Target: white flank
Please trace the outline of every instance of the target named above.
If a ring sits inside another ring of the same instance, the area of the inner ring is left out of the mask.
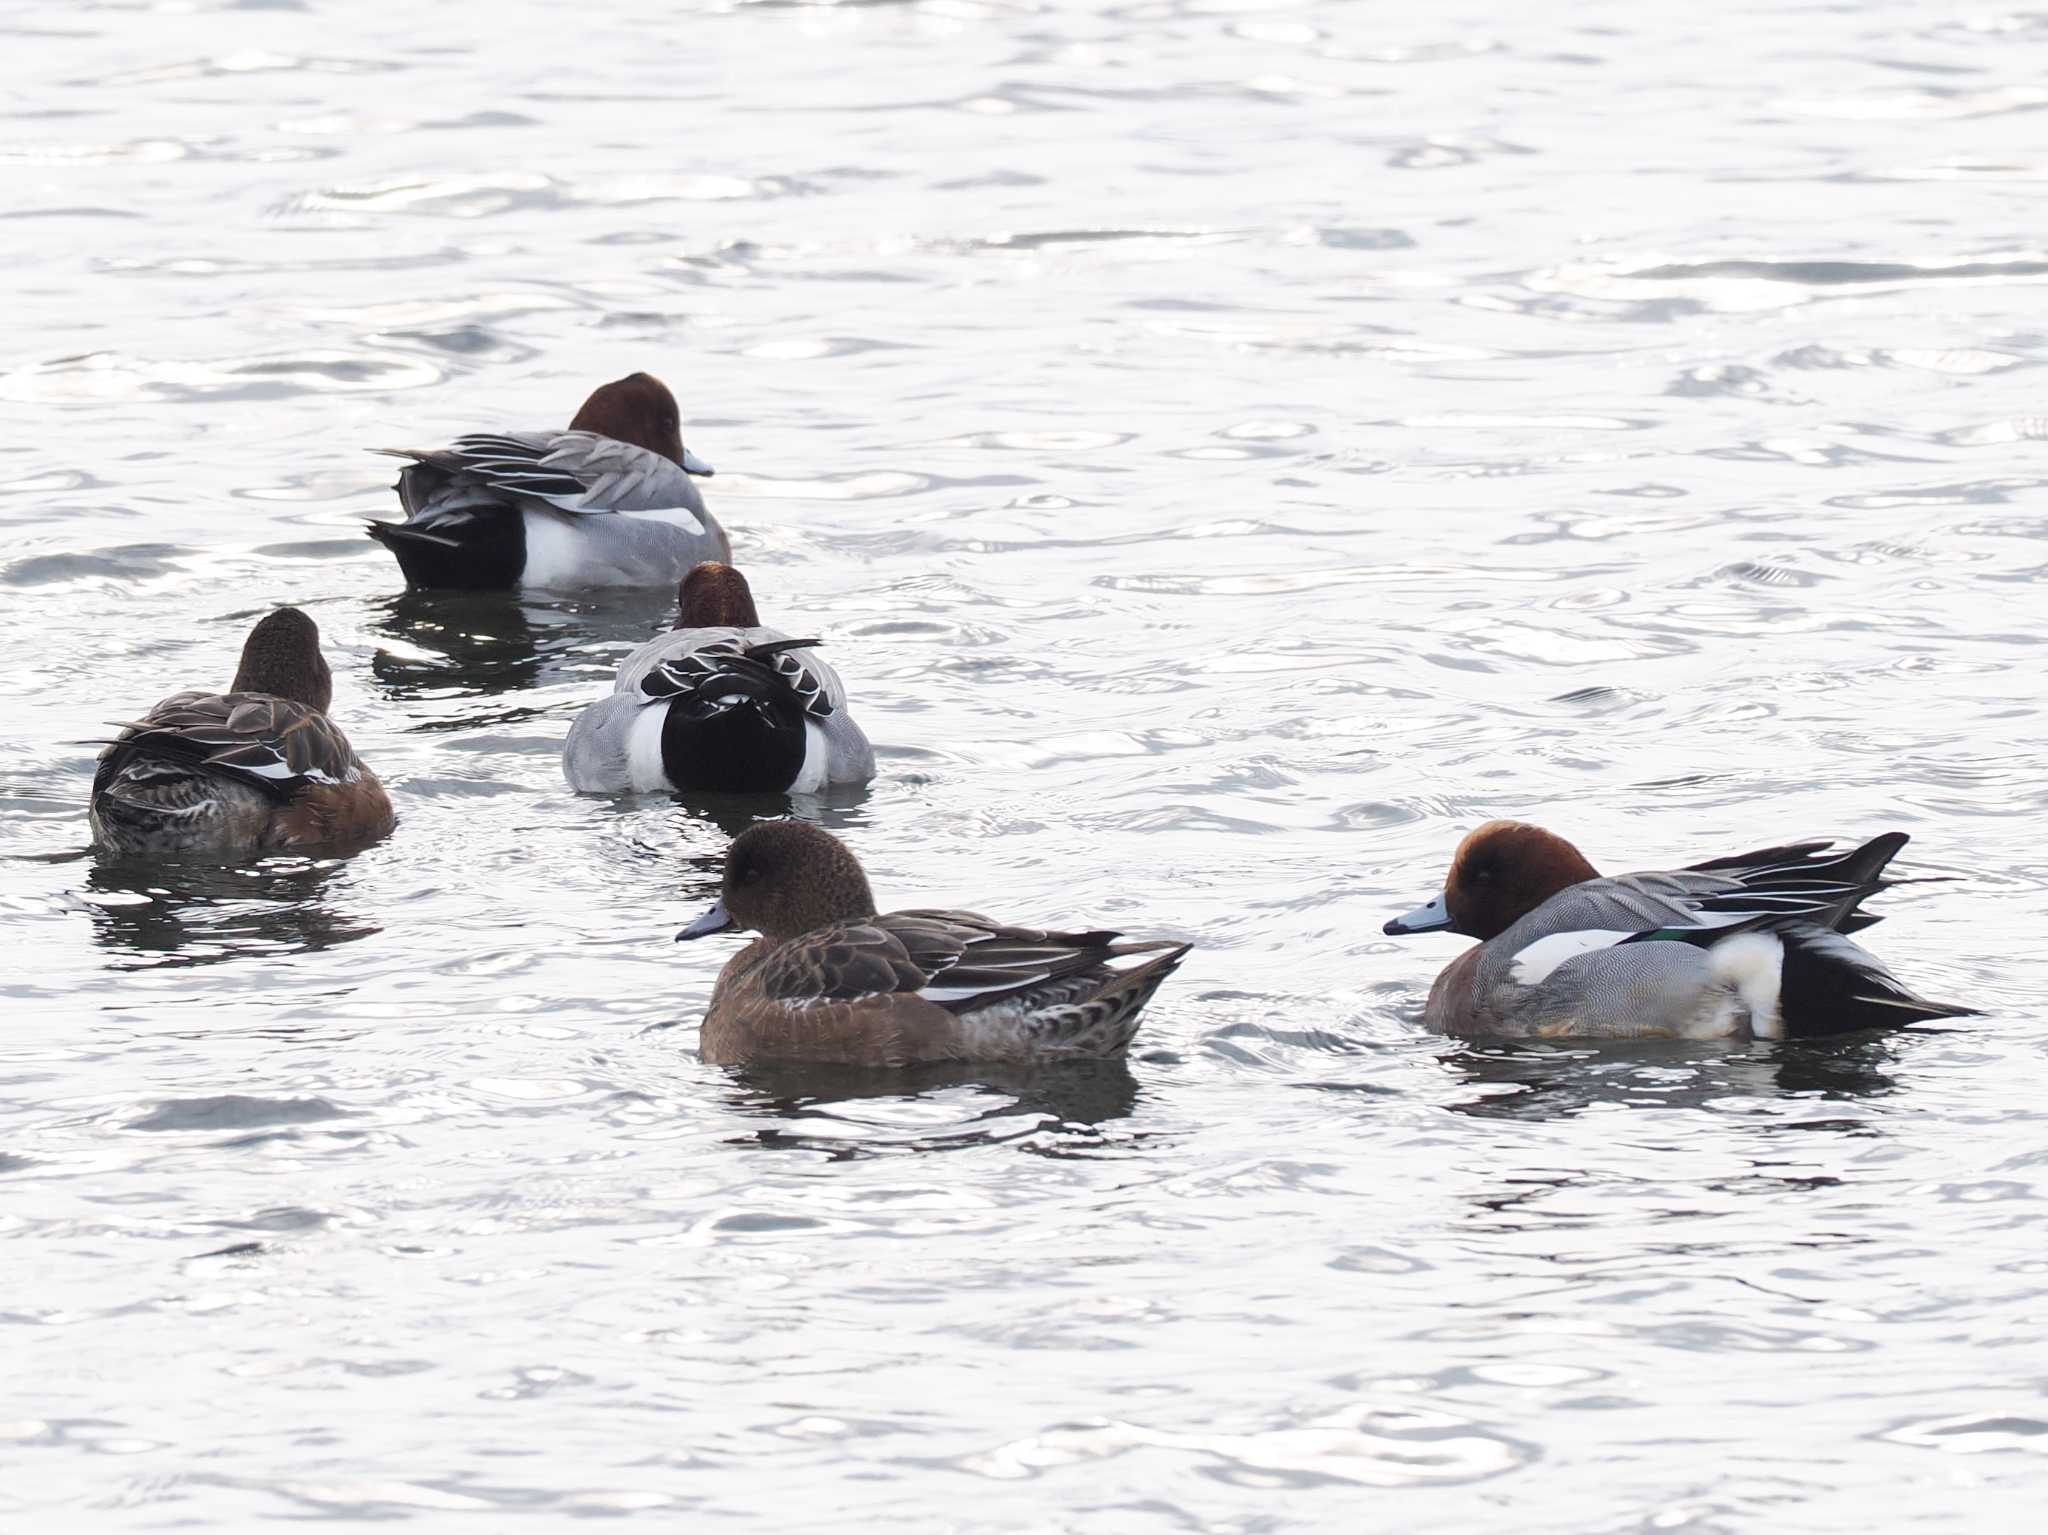
[[[1608,948],[1631,936],[1629,931],[1590,929],[1549,935],[1532,943],[1515,954],[1511,963],[1511,978],[1520,985],[1532,986],[1540,983],[1564,963],[1580,955]]]
[[[576,534],[572,523],[562,517],[528,509],[522,513],[526,540],[525,562],[521,578],[522,585],[538,587],[563,587],[581,584],[587,575],[586,547]]]
[[[805,725],[805,755],[797,775],[786,791],[792,793],[813,793],[824,787],[828,780],[830,749],[821,725],[806,718]]]
[[[1707,953],[1711,973],[1717,982],[1736,992],[1749,1012],[1749,1031],[1757,1039],[1779,1039],[1785,1034],[1780,1004],[1784,950],[1781,940],[1770,933],[1757,932],[1738,935],[1711,946]]]
[[[674,787],[667,777],[662,755],[662,734],[669,706],[667,701],[638,709],[629,728],[627,748],[627,770],[629,787],[634,793],[673,792]]]

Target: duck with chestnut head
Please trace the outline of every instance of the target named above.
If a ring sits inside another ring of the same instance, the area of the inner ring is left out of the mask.
[[[635,792],[814,793],[831,787],[864,784],[874,776],[874,750],[849,712],[845,689],[836,671],[818,656],[816,639],[796,639],[761,623],[746,576],[728,564],[709,562],[696,566],[678,587],[678,619],[673,630],[636,649],[620,666],[611,695],[589,705],[571,726],[562,757],[565,778],[576,792],[604,794]]]
[[[1846,935],[1880,920],[1858,908],[1886,884],[1882,871],[1909,839],[1891,832],[1841,854],[1826,840],[1777,846],[1668,871],[1601,877],[1580,851],[1555,833],[1523,823],[1496,820],[1474,830],[1459,846],[1443,891],[1423,906],[1384,925],[1389,936],[1447,930],[1480,940],[1441,973],[1431,990],[1424,1021],[1437,1031],[1464,1036],[1560,1038],[1786,1038],[1819,1036],[1971,1014],[1975,1010],[1918,998]]]
[[[706,508],[693,477],[710,477],[712,469],[682,444],[677,403],[662,381],[643,372],[601,386],[589,396],[566,430],[508,431],[465,435],[443,449],[378,451],[407,460],[396,487],[407,515],[402,523],[371,522],[367,532],[396,556],[409,585],[418,588],[495,589],[669,586],[700,561],[730,559],[730,540]]]

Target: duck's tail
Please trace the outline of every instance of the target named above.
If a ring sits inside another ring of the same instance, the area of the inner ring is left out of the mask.
[[[414,462],[401,471],[396,488],[409,517],[405,523],[366,522],[366,534],[393,553],[410,587],[501,591],[518,585],[526,558],[525,523],[518,507],[495,495],[461,483],[430,463]]]
[[[1123,1053],[1137,1032],[1141,1012],[1165,980],[1175,972],[1193,946],[1189,943],[1163,940],[1115,944],[1111,952],[1114,958],[1146,954],[1154,956],[1129,967],[1110,966],[1110,974],[1091,993],[1070,1003],[1041,1011],[1035,1021],[1046,1031],[1047,1041],[1056,1043],[1057,1053],[1075,1056],[1108,1056]]]
[[[642,680],[641,691],[648,699],[669,701],[660,737],[663,768],[673,786],[681,791],[776,792],[803,785],[813,749],[805,696],[776,660],[784,652],[817,646],[816,638],[761,643],[741,650],[707,646],[661,664]]]
[[[1710,944],[1707,953],[1715,977],[1740,995],[1749,1010],[1752,1032],[1760,1038],[1808,1038],[1978,1014],[1975,1008],[1926,1000],[1908,990],[1866,951],[1820,920],[1792,918],[1762,921]]]
[[[175,754],[150,750],[147,745],[123,741],[97,773],[89,803],[89,818],[99,844],[116,852],[169,854],[255,840],[274,807],[271,797],[242,775],[226,772]]]

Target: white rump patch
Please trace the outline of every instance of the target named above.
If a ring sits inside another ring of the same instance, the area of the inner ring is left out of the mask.
[[[588,576],[587,546],[563,518],[527,509],[523,513],[526,548],[525,563],[520,577],[522,584],[541,588],[574,586],[584,583]]]
[[[796,777],[785,791],[791,793],[815,793],[827,784],[830,756],[830,747],[821,724],[807,718],[805,722],[805,754]]]
[[[1785,1034],[1780,1003],[1784,949],[1781,939],[1770,933],[1754,932],[1736,935],[1712,946],[1707,952],[1713,979],[1737,993],[1749,1013],[1750,1034],[1759,1039],[1779,1039]]]
[[[1514,954],[1511,964],[1511,978],[1520,985],[1531,986],[1539,984],[1563,964],[1580,955],[1608,948],[1634,935],[1630,931],[1589,929],[1547,935]]]
[[[673,792],[674,787],[667,777],[662,754],[662,735],[668,711],[668,701],[659,705],[639,708],[629,726],[627,746],[627,775],[629,790],[639,793]]]

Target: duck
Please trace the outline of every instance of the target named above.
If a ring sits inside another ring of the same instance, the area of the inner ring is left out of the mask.
[[[701,792],[812,793],[829,787],[866,784],[876,771],[873,747],[849,713],[842,679],[816,654],[817,639],[796,639],[760,623],[750,585],[741,570],[720,561],[695,565],[678,586],[678,618],[673,630],[639,647],[620,665],[611,695],[585,707],[571,726],[562,755],[563,774],[573,791],[592,794]]]
[[[676,398],[657,377],[638,371],[593,390],[566,430],[481,433],[463,436],[444,448],[374,450],[408,461],[395,486],[407,516],[403,523],[370,521],[366,531],[396,557],[409,587],[477,590],[657,587],[675,583],[697,561],[731,559],[729,537],[707,509],[693,477],[711,477],[713,469],[682,444]]]
[[[832,834],[809,822],[789,819],[755,823],[727,848],[718,903],[676,935],[679,942],[736,929],[759,934],[727,962],[717,979],[701,1031],[700,1054],[709,1064],[729,1066],[810,1064],[900,1068],[937,1063],[1030,1063],[1119,1056],[1128,1048],[1145,1005],[1192,948],[1176,940],[1125,941],[1109,930],[1061,931],[1005,925],[964,910],[906,910],[880,914],[858,857]]]
[[[104,746],[91,788],[89,816],[96,846],[112,855],[234,858],[278,851],[354,849],[385,836],[395,824],[388,794],[329,716],[333,681],[314,620],[295,607],[280,607],[254,624],[243,645],[238,669],[227,692],[186,691],[165,698]]]
[[[1572,843],[1542,827],[1496,819],[1473,830],[1458,847],[1442,892],[1416,910],[1385,923],[1388,936],[1447,930],[1480,940],[1438,975],[1425,1006],[1425,1026],[1449,1035],[1554,1039],[1799,1039],[1971,1015],[1977,1010],[1919,998],[1847,935],[1881,920],[1858,909],[1866,898],[1889,885],[1881,873],[1910,839],[1890,832],[1840,854],[1827,839],[1775,846],[1671,870],[1602,877]]]

